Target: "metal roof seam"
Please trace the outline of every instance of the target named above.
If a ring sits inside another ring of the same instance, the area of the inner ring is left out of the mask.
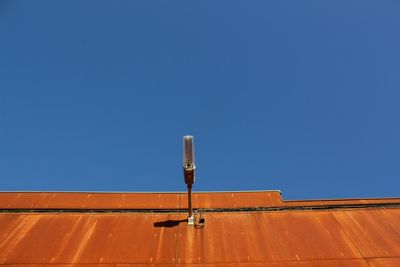
[[[328,210],[329,214],[331,215],[333,219],[339,227],[348,240],[352,243],[351,244],[360,256],[365,259],[365,255],[362,252],[358,247],[356,243],[346,231],[342,225],[337,219],[334,214],[333,214],[331,210]]]
[[[376,203],[374,204],[364,204],[342,205],[329,205],[307,206],[289,206],[267,207],[248,207],[226,208],[197,208],[193,211],[201,211],[207,213],[252,212],[265,212],[288,211],[306,211],[329,210],[338,210],[361,209],[375,209],[377,208],[394,209],[400,208],[400,203]],[[0,213],[176,213],[185,212],[188,210],[184,208],[171,209],[167,208],[160,208],[156,209],[150,208],[135,209],[127,208],[117,208],[119,209],[109,208],[57,208],[0,208]]]

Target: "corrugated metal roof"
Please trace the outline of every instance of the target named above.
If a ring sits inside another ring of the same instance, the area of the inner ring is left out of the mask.
[[[397,206],[389,208],[383,206],[348,208],[348,205],[359,204],[399,203],[399,198],[359,200],[283,201],[279,192],[244,192],[202,193],[194,194],[194,207],[209,208],[267,207],[345,205],[336,209],[306,210],[285,210],[248,212],[244,211],[205,213],[206,227],[199,229],[187,225],[186,220],[187,214],[180,210],[167,213],[151,212],[147,209],[142,212],[117,213],[88,212],[92,209],[155,208],[186,208],[185,194],[181,193],[163,194],[159,193],[139,194],[122,193],[106,194],[84,193],[0,193],[0,264],[19,265],[29,264],[31,266],[47,264],[67,265],[72,263],[83,266],[96,264],[115,265],[164,266],[193,264],[214,266],[400,266],[400,210]],[[42,212],[47,208],[88,208],[87,212]],[[8,210],[13,208],[23,209],[16,212]]]

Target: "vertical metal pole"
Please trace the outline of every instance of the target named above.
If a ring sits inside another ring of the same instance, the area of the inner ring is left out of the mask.
[[[194,219],[192,205],[192,185],[190,184],[188,184],[188,202],[189,216],[187,220],[188,220],[188,225],[194,225],[194,221],[195,221]]]
[[[189,218],[193,217],[192,202],[192,187],[190,186],[188,186],[188,202],[189,214]]]
[[[188,208],[189,210],[188,225],[194,225],[194,219],[192,205],[192,186],[195,181],[195,169],[196,167],[194,161],[193,136],[187,135],[183,137],[183,168],[185,184],[187,185],[188,195]]]

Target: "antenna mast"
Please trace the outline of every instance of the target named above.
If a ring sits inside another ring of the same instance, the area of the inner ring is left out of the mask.
[[[196,169],[194,158],[194,140],[193,136],[189,135],[187,135],[183,137],[183,168],[185,184],[187,185],[188,195],[188,203],[189,215],[187,220],[189,225],[194,225],[194,220],[192,204],[192,186],[195,180],[195,167]]]

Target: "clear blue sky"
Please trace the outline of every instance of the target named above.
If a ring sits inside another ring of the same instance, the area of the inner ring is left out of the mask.
[[[0,0],[0,190],[90,190],[113,191],[185,191],[181,169],[182,135],[193,134],[196,139],[197,179],[194,190],[237,190],[280,189],[286,199],[315,198],[400,196],[400,1],[381,1],[166,1],[10,1]]]

